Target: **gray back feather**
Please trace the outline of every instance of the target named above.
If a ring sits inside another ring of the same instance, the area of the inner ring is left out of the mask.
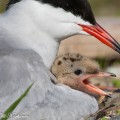
[[[25,120],[82,120],[84,115],[88,115],[95,112],[98,108],[97,101],[92,97],[86,94],[79,91],[74,90],[64,85],[56,85],[51,82],[51,78],[48,70],[45,66],[41,58],[38,54],[31,50],[18,50],[14,51],[10,51],[10,52],[5,51],[1,51],[0,54],[0,112],[3,113],[15,100],[19,98],[24,91],[34,82],[34,84],[30,90],[28,94],[20,103],[17,108],[13,111],[13,115],[27,116],[24,118],[22,117],[18,119]],[[12,117],[14,118],[10,118],[10,120],[14,120],[16,118]]]

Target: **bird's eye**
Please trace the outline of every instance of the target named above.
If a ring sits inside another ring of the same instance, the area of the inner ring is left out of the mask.
[[[73,72],[77,75],[79,75],[83,72],[79,69],[78,69]]]

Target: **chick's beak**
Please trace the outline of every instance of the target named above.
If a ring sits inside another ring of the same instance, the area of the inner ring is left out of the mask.
[[[108,94],[102,90],[95,86],[90,83],[88,79],[93,78],[100,77],[104,77],[111,76],[116,77],[116,75],[111,73],[100,72],[96,74],[88,74],[84,75],[81,77],[80,77],[78,81],[79,81],[79,83],[80,85],[82,81],[82,86],[83,86],[86,92],[96,95],[105,96],[107,95],[108,97]]]
[[[84,31],[91,35],[95,37],[103,43],[105,44],[119,53],[120,53],[120,44],[107,32],[97,23],[96,24],[92,26],[77,24],[82,27],[83,31]]]

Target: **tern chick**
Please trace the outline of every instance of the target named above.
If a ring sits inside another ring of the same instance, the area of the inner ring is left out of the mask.
[[[101,72],[99,65],[96,61],[93,60],[83,56],[79,54],[72,54],[66,53],[68,54],[62,55],[57,57],[51,69],[51,72],[55,75],[57,79],[57,83],[65,84],[66,85],[74,89],[79,90],[88,94],[96,96],[100,95],[100,96],[104,95],[108,95],[107,93],[95,86],[91,84],[89,80],[90,78],[99,77],[115,76],[114,74],[110,73]]]

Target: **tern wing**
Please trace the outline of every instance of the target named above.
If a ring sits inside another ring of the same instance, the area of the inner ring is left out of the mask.
[[[1,51],[0,54],[0,113],[4,113],[5,110],[21,96],[32,83],[34,83],[32,87],[25,98],[23,98],[23,99],[15,109],[9,119],[12,120],[16,120],[14,119],[19,118],[21,120],[78,120],[82,119],[84,115],[87,115],[95,112],[98,108],[96,100],[92,97],[86,94],[79,91],[74,90],[66,86],[62,85],[56,85],[51,82],[51,77],[50,73],[46,67],[45,66],[41,58],[38,54],[31,50],[15,50],[13,51]]]
[[[46,79],[48,79],[48,83],[49,83],[50,77],[47,69],[44,65],[40,56],[39,56],[34,52],[30,50],[31,51],[23,51],[18,50],[14,51],[1,51],[0,54],[0,106],[0,111],[2,112],[6,110],[11,104],[12,103],[18,98],[29,86],[31,84],[38,81],[39,78],[39,81],[44,82],[43,80]],[[32,102],[34,98],[31,98],[31,100]],[[41,83],[41,85],[44,84],[45,83]],[[41,90],[40,92],[42,92]],[[37,87],[36,88],[37,90]]]

